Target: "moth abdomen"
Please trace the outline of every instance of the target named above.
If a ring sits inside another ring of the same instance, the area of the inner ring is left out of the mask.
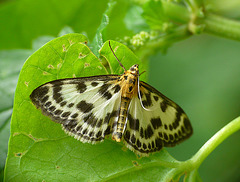
[[[117,140],[115,141],[120,142],[124,131],[127,120],[127,116],[128,108],[130,103],[130,99],[127,97],[121,97],[120,112],[119,117],[117,122],[117,126],[113,132],[112,136],[113,140]]]

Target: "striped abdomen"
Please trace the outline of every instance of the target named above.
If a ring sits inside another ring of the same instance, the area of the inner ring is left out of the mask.
[[[130,98],[126,97],[122,97],[121,100],[119,116],[116,129],[113,133],[112,138],[118,142],[120,142],[125,128],[125,126],[127,119],[127,114],[130,101]]]

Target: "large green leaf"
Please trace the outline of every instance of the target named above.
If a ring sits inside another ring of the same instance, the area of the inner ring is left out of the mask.
[[[172,168],[178,167],[180,163],[174,159],[164,150],[149,157],[139,158],[122,144],[108,139],[101,143],[96,145],[84,144],[65,134],[62,130],[60,125],[53,122],[34,107],[30,100],[29,96],[34,88],[48,81],[62,78],[94,75],[107,74],[106,70],[98,59],[85,44],[87,40],[83,35],[77,34],[68,34],[51,41],[34,53],[25,63],[20,74],[15,96],[11,127],[11,132],[7,162],[5,170],[5,181],[60,181],[64,178],[64,181],[97,181],[101,180],[108,181],[124,181],[128,180],[145,181],[150,178],[154,181],[165,181],[170,179],[174,176]],[[127,68],[133,64],[142,64],[126,46],[111,40],[111,46],[117,56]],[[103,46],[100,52],[102,58],[108,61],[112,73],[117,73],[124,72],[119,65],[109,47],[108,40]],[[178,171],[175,175],[180,176],[184,171]]]

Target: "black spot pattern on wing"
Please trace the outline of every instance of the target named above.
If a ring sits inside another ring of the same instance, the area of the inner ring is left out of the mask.
[[[61,107],[65,106],[67,103],[66,101],[62,101],[60,104]]]
[[[71,115],[71,118],[77,118],[79,114],[77,113],[75,113]]]
[[[142,116],[140,113],[139,124],[138,130],[134,130],[134,124],[133,124],[136,119],[132,117],[135,114],[131,113],[136,111],[131,109],[128,115],[128,122],[125,133],[123,137],[129,148],[134,151],[137,151],[138,154],[147,154],[158,151],[164,146],[170,147],[174,146],[179,143],[191,136],[192,132],[192,128],[189,120],[183,110],[176,104],[165,96],[149,85],[145,83],[140,81],[140,97],[142,98],[142,102],[143,106],[149,109],[149,113],[147,113],[145,109],[141,107],[143,111],[143,113],[149,114],[149,117],[147,117],[142,120]],[[165,118],[169,118],[169,120],[165,120]],[[157,114],[158,110],[160,114]],[[147,118],[150,121],[146,121]],[[139,97],[139,93],[137,96]],[[162,116],[165,115],[166,117]]]
[[[165,132],[163,135],[165,140],[168,141],[168,136]]]
[[[153,130],[151,126],[149,124],[145,130],[145,139],[148,139],[152,137],[154,133],[153,134]]]
[[[74,106],[74,103],[69,103],[71,104],[68,104],[69,109],[70,108]]]
[[[180,114],[178,114],[179,116],[176,115],[175,121],[171,124],[168,125],[169,130],[174,133],[168,133],[168,134],[165,132],[162,137],[163,137],[164,146],[171,147],[172,147],[181,142],[185,140],[191,136],[193,132],[193,130],[189,120],[186,115],[180,107],[179,111],[183,112]],[[181,117],[180,118],[184,117],[183,118],[181,125],[183,124],[183,126],[179,126],[180,124],[180,120],[177,118]]]
[[[150,92],[148,93],[144,93],[145,97],[145,100],[142,101],[144,107],[148,107],[152,106],[151,92],[150,94]]]
[[[34,104],[38,107],[39,107],[43,104],[39,101],[42,101],[46,96],[49,91],[49,87],[47,86],[42,86],[41,88],[41,86],[37,88],[31,93],[30,98]],[[47,100],[48,99],[44,99],[46,103]],[[47,108],[49,106],[48,104]]]
[[[72,113],[70,112],[66,112],[62,113],[61,117],[65,118],[66,117],[67,117]]]
[[[82,112],[84,113],[88,113],[89,112],[94,108],[92,103],[88,103],[84,100],[83,100],[79,102],[76,107]]]
[[[179,123],[181,119],[181,117],[184,113],[184,111],[182,110],[183,109],[178,106],[176,110],[177,110],[175,120],[173,124],[173,128],[176,129],[179,125]]]
[[[44,103],[48,101],[49,97],[48,95],[44,97],[41,99],[41,102]]]
[[[193,129],[189,120],[187,117],[185,117],[183,122],[189,136],[190,134],[191,136]]]
[[[59,103],[63,101],[63,98],[61,92],[63,83],[61,82],[60,81],[57,85],[53,85],[53,99],[57,102],[55,103]]]
[[[76,136],[75,137],[76,139],[77,135],[81,141],[86,142],[98,142],[104,140],[104,137],[109,134],[110,134],[110,126],[108,123],[107,127],[108,125],[107,129],[100,129],[94,130],[97,128],[98,128],[102,127],[103,121],[103,119],[99,119],[91,112],[87,112],[89,113],[84,114],[82,119],[84,123],[88,124],[86,125],[82,124],[77,126],[70,120],[69,119],[67,120],[63,123],[63,127],[68,134]],[[79,117],[78,116],[78,113],[77,113],[70,115],[70,118],[73,118],[72,120],[74,121],[74,118]],[[116,114],[117,113],[113,112],[108,114],[109,118],[110,119],[116,115]]]
[[[130,140],[130,131],[128,130],[127,129],[124,136],[125,138],[125,140]]]
[[[45,106],[44,104],[45,107],[49,107],[52,103],[53,102],[50,101],[46,102]]]
[[[131,146],[130,148],[131,150],[131,147],[135,150],[141,153],[147,154],[161,150],[161,149],[163,145],[163,141],[159,138],[155,138],[156,136],[154,138],[154,132],[155,132],[152,124],[147,125],[146,129],[145,127],[144,129],[141,125],[140,127],[140,122],[139,120],[134,118],[131,114],[128,114],[128,121],[126,130],[123,136],[124,139],[127,144]],[[158,119],[154,120],[158,122],[156,125],[153,121],[155,127],[159,127],[159,125],[162,126],[161,121],[160,123]],[[140,137],[139,139],[139,137],[137,133],[139,133]],[[137,131],[136,129],[137,127]]]
[[[51,106],[48,110],[52,112],[57,108],[55,106]]]
[[[91,84],[94,88],[95,87],[100,83],[98,82],[93,82],[95,81],[91,82]]]
[[[83,121],[89,125],[93,128],[96,126],[98,120],[94,115],[93,113],[90,113],[86,115],[83,119]]]
[[[151,121],[150,121],[154,129],[157,129],[162,126],[162,122],[160,118],[152,118]]]
[[[147,107],[152,106],[152,104],[151,93],[150,92],[145,94],[147,103],[146,107],[147,105]]]
[[[77,126],[77,122],[78,121],[74,120],[71,122],[66,122],[62,125],[65,126],[68,130],[69,131],[70,131]]]
[[[143,138],[144,138],[144,131],[142,127],[141,126],[140,133],[140,137]]]
[[[110,130],[110,124],[104,132],[104,136],[109,135],[111,131],[110,132],[111,128]]]
[[[95,97],[97,93],[106,99],[111,99],[112,95],[120,91],[120,85],[112,85],[121,76],[113,75],[102,76],[98,76],[79,78],[64,79],[52,81],[44,84],[33,91],[30,97],[35,106],[41,109],[43,114],[48,116],[54,121],[62,124],[64,130],[70,135],[75,137],[83,142],[91,142],[102,141],[104,137],[112,132],[112,128],[113,123],[110,124],[111,119],[117,115],[117,111],[114,111],[109,114],[109,118],[106,119],[107,124],[104,124],[104,118],[98,118],[94,115],[93,111],[94,107],[94,103],[90,102],[87,98],[83,100],[78,95],[82,94],[87,92],[87,85],[91,85],[91,89],[97,89],[88,93],[93,93]],[[71,93],[75,94],[75,98],[71,98]],[[115,86],[115,89],[109,87]],[[79,93],[77,96],[75,92]],[[80,100],[77,102],[75,101]]]
[[[104,119],[104,123],[107,124],[109,123],[111,117],[111,113],[109,112],[108,112],[105,117]]]
[[[67,122],[64,124],[62,124],[63,127],[65,131],[71,135],[80,137],[81,139],[89,142],[99,142],[104,140],[104,135],[103,137],[101,131],[99,131],[99,132],[95,134],[94,131],[91,131],[86,128],[84,130],[83,127],[81,125],[77,126],[77,122],[74,120],[71,122]]]
[[[139,95],[140,93],[140,97],[143,98],[143,93],[140,89],[138,96],[139,99]]]
[[[45,103],[46,102],[47,105],[44,107],[48,107],[52,104],[48,104],[50,103],[48,102],[47,101],[47,99],[44,99],[45,101],[44,103],[42,103],[43,98],[45,98],[47,97],[47,93],[49,92],[49,87],[47,86],[41,86],[37,88],[31,93],[30,98],[34,105],[38,108],[43,107],[41,106],[45,104]]]
[[[98,131],[97,135],[96,133],[96,138],[100,138],[102,135],[102,131]]]
[[[129,125],[132,130],[134,130],[138,131],[139,129],[139,119],[134,119],[130,113],[128,113],[128,119]]]
[[[111,85],[112,84],[108,84],[106,83],[102,85],[99,90],[98,93],[104,97],[105,99],[109,100],[112,96],[112,95],[108,90]]]
[[[110,112],[107,113],[104,119],[104,123],[107,124],[108,124],[111,118],[118,116],[119,112],[120,111],[115,110],[110,113]]]
[[[166,101],[164,99],[160,104],[160,106],[162,110],[162,112],[165,112],[168,106]]]
[[[87,87],[85,83],[83,82],[79,82],[76,86],[77,91],[80,93],[84,93],[87,89]]]
[[[118,93],[119,92],[121,88],[119,84],[117,84],[113,87],[114,93]]]
[[[130,135],[130,131],[127,130],[124,135],[124,139],[126,143],[127,143],[135,150],[141,153],[146,154],[147,154],[159,151],[162,149],[163,145],[163,143],[161,139],[160,138],[156,138],[156,139],[152,141],[147,143],[143,142],[142,142],[137,138],[136,138],[134,134]]]
[[[55,115],[59,115],[64,111],[59,109],[58,109],[54,112]]]
[[[107,92],[104,93],[103,96],[105,98],[108,100],[111,99],[112,95],[111,93],[107,91]]]
[[[153,95],[154,100],[157,102],[159,99],[159,97],[155,95],[154,97]]]
[[[132,133],[131,139],[131,143],[134,144],[135,144],[136,140],[134,133],[133,135]]]
[[[103,123],[103,119],[102,119],[98,120],[98,121],[96,125],[96,127],[100,128],[101,127]]]

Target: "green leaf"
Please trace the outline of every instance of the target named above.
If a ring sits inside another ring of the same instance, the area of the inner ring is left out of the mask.
[[[0,139],[1,137],[0,144],[0,171],[2,171],[0,175],[1,180],[1,174],[3,179],[3,171],[5,165],[5,161],[7,156],[8,146],[8,140],[10,136],[10,123],[13,105],[13,101],[15,89],[17,84],[18,76],[20,72],[21,68],[25,61],[34,51],[38,49],[46,43],[55,37],[49,36],[41,36],[33,41],[33,50],[27,50],[23,49],[15,50],[8,50],[0,51],[0,80],[1,78],[0,87],[0,98],[1,102],[0,109]],[[60,34],[63,34],[70,31],[69,27],[65,27]]]
[[[87,32],[89,40],[92,40],[95,34],[101,20],[102,15],[106,8],[108,0],[90,0],[92,1],[86,0],[77,1],[75,0],[61,1],[61,2],[53,0],[39,0],[35,1],[29,0],[23,0],[19,1],[7,1],[3,3],[0,3],[0,27],[5,27],[0,29],[0,49],[21,48],[31,48],[32,40],[40,36],[45,35],[57,36],[59,32],[62,28],[66,26],[70,26],[76,32]]]
[[[42,47],[28,58],[21,71],[15,95],[14,106],[11,124],[11,134],[7,162],[5,170],[5,181],[58,181],[63,179],[66,181],[97,181],[101,180],[108,181],[119,181],[134,180],[138,181],[143,179],[148,180],[150,175],[153,181],[162,181],[172,178],[171,168],[176,168],[180,163],[174,159],[164,150],[149,157],[139,158],[122,144],[108,139],[101,143],[96,145],[84,144],[65,134],[62,130],[60,125],[53,122],[34,107],[30,100],[29,96],[34,88],[46,82],[57,79],[78,76],[86,76],[103,74],[107,74],[106,70],[98,59],[85,44],[87,40],[83,35],[77,34],[68,34],[51,41]],[[127,68],[132,65],[141,63],[131,51],[125,46],[115,41],[111,41],[111,45],[115,53],[118,57]],[[107,60],[113,73],[124,72],[113,56],[107,41],[103,46],[100,52],[101,56]]]
[[[0,181],[3,181],[4,173],[5,160],[6,160],[8,148],[8,141],[10,134],[10,123],[11,111],[13,110],[8,110],[10,111],[3,113],[2,111],[0,115],[2,118],[4,114],[8,116],[7,120],[5,117],[4,119],[2,124],[3,124],[0,128],[0,139],[1,137],[0,146]]]
[[[124,39],[124,37],[133,35],[133,32],[127,28],[125,20],[126,16],[126,15],[129,10],[130,6],[132,5],[131,1],[121,0],[117,0],[115,5],[109,16],[109,24],[106,28],[103,35],[103,38],[105,41],[108,40]]]
[[[134,33],[138,33],[142,31],[150,31],[150,29],[144,18],[142,16],[143,11],[142,7],[134,5],[130,7],[124,19],[126,26],[130,31],[131,29]]]
[[[168,23],[169,21],[168,17],[165,15],[161,0],[159,1],[149,0],[151,1],[147,2],[143,8],[143,12],[142,16],[144,17],[146,21],[152,29],[161,30],[164,28],[164,24]]]
[[[27,58],[32,52],[33,51],[27,50],[5,50],[0,52],[0,98],[1,102],[0,107],[0,158],[0,170],[1,172],[0,177],[0,182],[2,177],[4,176],[1,177],[2,174],[3,176],[3,170],[5,165],[5,161],[7,156],[8,145],[8,141],[10,134],[10,120],[12,112],[13,102],[14,93],[17,82],[19,72],[24,62]]]
[[[111,46],[115,54],[120,61],[127,70],[133,65],[135,64],[139,64],[139,67],[140,73],[148,68],[147,62],[143,62],[143,61],[138,59],[134,53],[126,46],[123,44],[119,43],[115,41],[111,41]],[[109,41],[105,42],[103,46],[100,50],[100,52],[101,58],[105,59],[109,64],[110,68],[110,73],[113,74],[122,74],[123,72],[123,68],[120,66],[119,65],[117,61],[109,47]],[[147,74],[143,74],[140,79],[144,81],[146,81],[147,77]],[[110,61],[113,60],[115,61]]]
[[[103,43],[103,32],[109,23],[109,16],[115,4],[116,4],[115,1],[110,1],[108,4],[108,6],[102,17],[102,20],[100,26],[98,28],[94,38],[90,46],[92,47],[92,49],[93,53],[97,56],[99,56],[98,50],[102,47]]]

